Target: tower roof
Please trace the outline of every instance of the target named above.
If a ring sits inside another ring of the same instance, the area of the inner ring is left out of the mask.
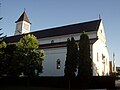
[[[30,23],[30,22],[26,14],[25,9],[24,11],[17,21],[15,23],[22,21],[26,21],[26,22]]]

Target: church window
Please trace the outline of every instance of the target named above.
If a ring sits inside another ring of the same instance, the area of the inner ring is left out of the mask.
[[[51,43],[54,43],[54,40],[51,40]]]
[[[90,51],[92,51],[92,45],[90,45]]]
[[[106,66],[107,64],[107,58],[106,60]]]
[[[90,45],[90,58],[92,58],[92,45]]]
[[[90,51],[90,58],[92,58],[92,51]]]
[[[59,58],[58,60],[57,58],[57,69],[60,69],[61,65],[60,63],[61,63]]]
[[[97,52],[97,61],[99,61],[99,57]]]
[[[102,59],[103,61],[105,57],[102,53]]]

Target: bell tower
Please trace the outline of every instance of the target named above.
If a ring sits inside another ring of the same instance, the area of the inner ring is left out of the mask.
[[[30,32],[30,24],[31,24],[26,14],[25,8],[24,11],[17,21],[16,22],[15,21],[16,25],[15,35],[18,35],[28,33]]]

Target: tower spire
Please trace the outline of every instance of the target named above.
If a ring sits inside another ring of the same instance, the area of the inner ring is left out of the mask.
[[[99,19],[101,19],[101,15],[99,13]]]
[[[26,14],[25,8],[24,7],[24,11],[17,21],[16,22],[15,21],[16,25],[15,35],[23,34],[31,32],[30,31],[30,24],[31,24]]]
[[[26,10],[26,8],[24,8],[24,13]]]
[[[113,53],[113,72],[116,72],[116,62],[115,57],[115,53]]]
[[[24,11],[20,17],[15,23],[22,21],[25,21],[31,24],[28,18],[26,13],[26,9],[24,7]]]

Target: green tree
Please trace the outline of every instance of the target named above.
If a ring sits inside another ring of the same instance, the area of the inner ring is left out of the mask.
[[[21,39],[20,40],[17,45],[19,45],[17,46],[23,50],[21,51],[30,52],[28,51],[33,51],[37,49],[39,45],[39,41],[37,39],[34,35],[29,34],[27,35],[26,35]]]
[[[5,56],[4,51],[7,45],[5,42],[1,42],[3,43],[0,43],[0,75],[1,77],[4,69],[3,67],[4,61],[4,54]]]
[[[0,44],[3,40],[3,37],[0,37]],[[0,36],[3,34],[4,33],[0,33]],[[1,21],[3,19],[1,18],[0,18]],[[3,29],[1,28],[0,28],[1,31]]]
[[[33,76],[37,75],[38,76],[42,71],[42,62],[44,59],[44,51],[42,50],[38,50],[39,44],[39,43],[35,36],[33,35],[27,34],[29,35],[27,35],[22,38],[21,39],[17,44],[7,44],[7,46],[5,42],[2,42],[0,45],[0,76],[6,75],[7,76],[16,77],[22,74],[20,73],[23,73],[25,75],[30,77]],[[35,72],[36,70],[36,74]]]
[[[7,45],[4,41],[0,43],[0,49],[5,48]]]
[[[3,75],[10,76],[15,76],[13,77],[18,76],[20,75],[19,63],[17,57],[17,55],[20,55],[18,54],[17,53],[17,48],[16,44],[10,44],[6,45],[5,41],[2,46],[1,44],[2,47],[3,45],[3,48],[1,48],[0,55],[0,75],[3,76]]]
[[[92,76],[92,61],[90,57],[90,44],[88,35],[87,35],[84,31],[80,37],[79,46],[79,54],[78,67],[78,76]]]
[[[6,37],[7,36],[2,36],[3,34],[4,33],[0,33],[0,37],[1,35],[0,39],[0,43],[2,43]],[[4,18],[2,17],[0,19],[1,20]],[[1,28],[0,28],[1,31],[3,29]]]
[[[21,57],[20,57],[22,61],[21,62],[22,70],[24,74],[25,75],[29,76],[29,77],[37,75],[42,72],[42,62],[44,59],[44,51],[42,50],[37,50],[39,46],[39,43],[36,37],[33,35],[27,34],[29,35],[24,36],[18,43],[17,46],[18,44],[19,52]],[[36,70],[36,74],[35,72]]]
[[[64,76],[68,78],[71,78],[76,76],[75,72],[77,71],[77,67],[78,53],[78,48],[76,43],[73,37],[72,36],[71,41],[69,38],[67,41],[67,55],[66,56],[65,67],[64,71],[65,75]]]
[[[4,67],[4,71],[3,69],[4,73],[2,74],[6,74],[8,76],[15,77],[20,75],[21,73],[20,69],[20,65],[18,64],[20,64],[20,60],[18,59],[19,57],[18,58],[19,54],[17,49],[19,48],[15,45],[17,44],[8,44],[6,48],[4,50],[4,59],[3,60],[4,64],[2,66]]]

